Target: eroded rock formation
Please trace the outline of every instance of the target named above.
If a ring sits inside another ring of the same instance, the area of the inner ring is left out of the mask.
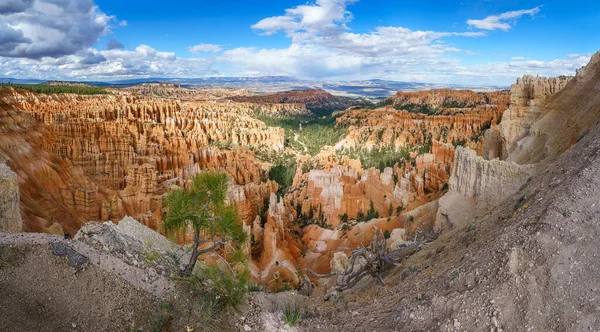
[[[250,266],[254,278],[274,289],[298,283],[304,267],[328,273],[330,259],[338,247],[366,244],[371,240],[376,227],[394,236],[394,244],[407,240],[419,227],[431,227],[438,209],[438,199],[445,190],[452,170],[455,145],[466,145],[483,152],[483,130],[497,122],[504,110],[489,98],[463,108],[440,108],[438,115],[417,114],[388,108],[373,110],[349,109],[339,118],[337,125],[348,127],[348,135],[334,147],[326,148],[313,157],[297,154],[297,169],[292,185],[283,197],[278,197],[279,184],[269,179],[270,162],[259,159],[253,151],[269,150],[272,154],[289,153],[289,148],[284,146],[284,129],[269,126],[257,119],[257,115],[282,117],[311,114],[304,105],[288,102],[315,100],[330,107],[322,98],[332,98],[319,91],[299,94],[298,99],[253,100],[249,102],[201,101],[202,92],[178,100],[179,87],[158,87],[163,98],[145,96],[145,91],[121,91],[103,96],[41,95],[4,88],[0,97],[2,116],[0,148],[0,159],[10,161],[18,176],[21,189],[21,207],[25,231],[64,233],[74,233],[87,221],[119,220],[129,214],[145,225],[160,230],[163,213],[163,194],[174,188],[188,186],[189,177],[205,169],[225,170],[232,178],[227,199],[236,205],[251,240],[245,248],[252,258]],[[382,148],[408,151],[393,167],[368,168],[357,159],[349,158],[351,150],[365,150]],[[191,239],[183,234],[177,239],[183,243]]]
[[[0,164],[0,232],[17,233],[22,231],[22,221],[20,213],[20,197],[17,179],[17,174],[12,171],[9,167],[4,164]]]
[[[440,207],[437,214],[436,223],[436,228],[448,229],[454,226],[461,226],[473,220],[475,216],[487,212],[518,190],[532,176],[534,169],[531,165],[521,165],[496,159],[492,160],[486,160],[479,156],[472,150],[460,147],[455,152],[454,163],[455,167],[449,182],[449,192],[440,198]]]
[[[485,160],[476,156],[474,152],[460,148],[456,150],[455,161],[455,169],[450,179],[450,192],[440,199],[440,207],[436,223],[438,227],[446,227],[467,222],[474,217],[501,203],[521,188],[535,171],[561,154],[583,137],[588,129],[600,120],[600,113],[596,107],[600,102],[600,86],[594,83],[600,80],[600,52],[593,56],[589,64],[578,71],[575,77],[544,78],[526,75],[511,86],[511,105],[503,115],[499,126],[492,126],[485,135],[484,157],[491,160]]]

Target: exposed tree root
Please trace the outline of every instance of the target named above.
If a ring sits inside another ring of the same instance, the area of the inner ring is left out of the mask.
[[[379,282],[382,286],[386,286],[381,274],[394,266],[399,266],[399,262],[418,251],[422,245],[435,239],[439,236],[439,233],[433,232],[425,234],[419,230],[415,236],[414,241],[408,244],[405,244],[391,251],[387,250],[387,243],[384,234],[379,228],[375,227],[376,229],[373,239],[367,247],[363,246],[356,248],[342,248],[342,250],[348,250],[353,251],[349,257],[349,263],[343,271],[336,271],[326,274],[320,274],[315,272],[310,269],[305,269],[310,273],[320,278],[328,278],[332,276],[338,276],[337,284],[335,289],[324,297],[326,301],[333,295],[355,286],[360,280],[369,275]]]

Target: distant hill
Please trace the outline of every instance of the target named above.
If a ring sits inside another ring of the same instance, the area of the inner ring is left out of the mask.
[[[231,100],[241,102],[266,103],[300,103],[305,104],[307,108],[317,115],[328,115],[337,110],[343,110],[352,106],[369,106],[373,104],[369,101],[364,99],[359,99],[334,95],[322,89],[305,89],[301,90],[293,90],[264,95],[248,96],[237,96],[229,98]]]

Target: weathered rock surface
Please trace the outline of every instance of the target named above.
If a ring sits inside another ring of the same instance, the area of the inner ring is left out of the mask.
[[[490,105],[495,105],[503,109],[508,105],[508,100],[509,96],[507,91],[487,92],[482,92],[478,93],[473,91],[467,90],[437,89],[413,92],[398,92],[391,99],[395,108],[400,109],[411,108],[411,106],[428,106],[441,113],[450,112],[454,109],[465,108],[472,108],[477,106]]]
[[[529,75],[525,75],[521,78],[518,78],[515,84],[511,85],[510,100],[511,106],[517,106],[517,107],[541,105],[546,99],[562,90],[573,77],[565,76],[554,78],[549,78]]]
[[[534,139],[525,139],[526,137],[534,135],[531,128],[534,123],[544,116],[544,105],[550,98],[558,93],[566,87],[573,77],[564,76],[556,78],[536,77],[530,75],[526,75],[521,78],[518,78],[516,83],[511,86],[511,103],[509,109],[502,115],[502,121],[498,127],[491,130],[496,134],[487,140],[485,149],[491,152],[485,157],[492,159],[497,157],[503,160],[508,159],[518,162],[522,159],[519,152],[515,153],[515,150],[527,149],[525,153],[529,155],[528,159],[533,162],[539,161],[545,157],[543,152],[531,148],[531,144],[535,144]]]
[[[279,150],[283,145],[283,131],[278,128],[270,128],[250,116],[254,112],[249,105],[194,103],[190,104],[169,100],[156,101],[139,97],[52,95],[40,95],[3,88],[0,100],[0,133],[0,159],[9,161],[17,172],[21,194],[21,206],[25,231],[50,231],[75,233],[84,222],[93,220],[104,221],[131,215],[148,226],[159,228],[162,217],[162,195],[173,185],[184,186],[186,178],[204,169],[224,169],[232,178],[234,184],[245,187],[243,199],[253,202],[262,202],[276,186],[264,181],[268,169],[250,153],[240,150],[221,150],[210,145],[225,143]],[[241,202],[249,219],[253,219],[257,209],[248,208],[249,203]]]
[[[12,171],[8,166],[0,163],[0,232],[17,233],[22,231],[22,221],[20,211],[20,196],[17,178],[17,174]]]
[[[496,160],[486,160],[478,156],[472,150],[459,147],[455,153],[455,167],[449,182],[449,192],[440,198],[440,206],[436,219],[436,227],[446,229],[456,226],[463,226],[479,214],[484,213],[501,203],[520,188],[533,175],[534,167],[529,165],[519,165],[515,163]]]

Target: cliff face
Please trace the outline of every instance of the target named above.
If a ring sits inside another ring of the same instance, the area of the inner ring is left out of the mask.
[[[332,228],[341,227],[340,219],[343,214],[349,221],[367,215],[372,208],[381,217],[396,218],[403,211],[412,209],[438,197],[442,192],[450,174],[454,150],[452,146],[433,141],[431,152],[416,156],[412,162],[399,163],[394,166],[382,169],[372,168],[364,169],[360,162],[346,157],[339,158],[326,153],[319,156],[325,167],[302,172],[301,166],[297,171],[292,190],[285,197],[286,203],[298,220],[306,220],[312,211],[313,217]]]
[[[9,167],[3,164],[0,164],[0,232],[17,233],[22,231],[22,221],[20,213],[20,197],[17,179],[17,174],[12,171]]]
[[[438,109],[469,108],[484,105],[495,105],[502,110],[508,105],[508,101],[509,95],[507,91],[488,92],[480,93],[468,90],[435,89],[415,92],[397,92],[395,96],[391,98],[394,107],[398,109],[403,109],[418,105],[421,106],[429,106]]]
[[[542,104],[546,99],[562,90],[573,77],[564,76],[555,78],[549,78],[529,75],[525,75],[521,78],[518,78],[515,84],[511,85],[510,96],[510,105],[519,107],[526,106],[534,106]]]
[[[339,150],[363,148],[370,149],[376,147],[391,147],[396,149],[413,147],[426,145],[429,140],[435,140],[445,144],[460,145],[468,146],[483,153],[483,131],[499,121],[502,113],[498,107],[494,106],[459,109],[462,111],[454,115],[428,115],[396,110],[389,108],[373,110],[353,110],[345,112],[337,121],[339,125],[348,126],[348,135],[335,146]]]
[[[180,86],[180,84],[168,83],[144,83],[121,89],[110,89],[112,93],[123,95],[129,95],[133,94],[153,97],[175,99],[190,101],[213,101],[224,98],[235,96],[246,96],[251,92],[246,89],[192,89]]]
[[[432,226],[438,207],[437,200],[447,188],[454,157],[454,145],[464,145],[483,151],[483,130],[497,122],[504,109],[489,97],[462,93],[464,101],[452,108],[440,108],[438,115],[419,114],[387,108],[372,110],[349,109],[338,117],[337,125],[347,128],[347,136],[334,147],[326,148],[314,157],[295,153],[297,170],[289,191],[282,197],[275,195],[281,187],[269,179],[272,160],[259,160],[274,155],[289,155],[290,147],[284,145],[284,129],[270,126],[257,119],[256,115],[267,115],[273,118],[312,115],[304,105],[313,99],[326,106],[331,96],[321,91],[286,95],[290,98],[243,101],[203,101],[201,96],[216,93],[180,91],[178,87],[153,86],[151,95],[141,91],[115,90],[114,94],[101,96],[41,95],[9,89],[0,90],[0,133],[0,160],[10,160],[10,167],[16,171],[21,191],[21,210],[24,231],[74,234],[87,221],[119,220],[128,214],[153,229],[160,229],[163,215],[163,195],[173,188],[187,186],[189,177],[205,169],[225,170],[232,179],[227,199],[236,205],[250,238],[247,249],[252,258],[250,265],[254,279],[274,287],[273,279],[293,285],[299,282],[298,275],[304,267],[327,273],[332,252],[341,245],[351,247],[370,243],[375,226],[394,234],[398,243],[418,228]],[[354,153],[390,148],[395,166],[377,168],[364,165]],[[177,239],[182,243],[190,240],[189,234]],[[470,102],[471,98],[478,98],[474,107]],[[187,93],[186,101],[177,100]]]
[[[597,83],[600,79],[600,52],[593,56],[589,64],[577,72],[577,76],[573,77],[545,78],[541,77],[525,76],[511,86],[511,107],[503,114],[500,126],[493,126],[485,135],[484,157],[488,159],[499,158],[504,160],[485,160],[476,156],[474,152],[459,148],[455,154],[455,169],[450,179],[449,185],[450,191],[440,201],[440,209],[436,222],[439,227],[447,227],[465,222],[499,204],[516,192],[536,170],[557,157],[583,137],[588,129],[600,120],[600,87]]]
[[[486,160],[479,156],[472,150],[460,147],[455,150],[454,163],[455,167],[449,182],[449,192],[440,199],[440,207],[437,214],[436,223],[436,228],[448,229],[454,226],[463,226],[472,221],[476,216],[487,212],[492,208],[503,202],[509,196],[519,190],[534,173],[534,167],[530,165],[519,165],[515,163],[502,161],[497,159],[491,160]]]

